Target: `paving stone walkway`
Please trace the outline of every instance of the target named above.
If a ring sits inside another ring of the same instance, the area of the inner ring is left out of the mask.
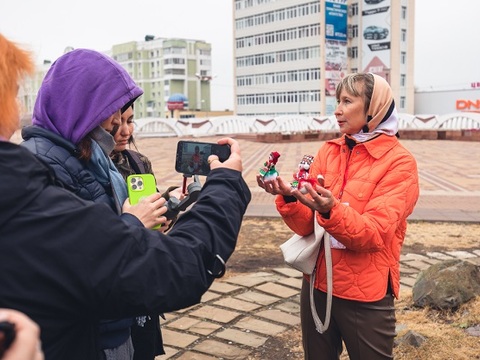
[[[167,321],[162,324],[166,355],[156,357],[160,359],[197,360],[230,359],[244,359],[255,349],[262,346],[269,338],[288,330],[300,323],[299,305],[302,276],[299,272],[288,267],[273,268],[268,271],[254,272],[215,281],[210,289],[203,297],[201,303],[185,310],[167,314]],[[401,289],[412,289],[418,272],[439,261],[457,258],[472,262],[480,266],[480,249],[472,251],[455,251],[426,253],[428,255],[406,254],[401,256]]]

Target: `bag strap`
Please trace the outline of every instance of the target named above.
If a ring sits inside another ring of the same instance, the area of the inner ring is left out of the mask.
[[[315,323],[316,330],[321,334],[322,334],[328,329],[330,321],[331,316],[332,296],[333,289],[332,260],[331,255],[330,236],[326,230],[323,234],[323,243],[324,247],[326,264],[327,282],[327,301],[326,308],[325,321],[326,322],[322,323],[319,317],[317,312],[313,295],[314,291],[314,285],[316,277],[316,273],[317,267],[315,266],[310,278],[310,301],[312,316]],[[315,233],[318,233],[317,229],[321,229],[316,218],[316,212],[314,218],[315,228]]]
[[[137,152],[126,149],[122,152],[128,159],[130,165],[133,169],[136,174],[142,174],[147,172],[146,168],[144,163]]]

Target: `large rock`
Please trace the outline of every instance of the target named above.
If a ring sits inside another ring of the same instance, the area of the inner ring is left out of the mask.
[[[412,289],[413,299],[415,305],[421,307],[430,307],[440,309],[456,309],[462,304],[479,295],[480,295],[480,267],[465,261],[456,259],[439,262],[420,272]]]
[[[394,346],[400,346],[404,344],[418,348],[427,340],[423,335],[414,331],[409,330],[407,333],[400,337],[396,338],[394,342]]]

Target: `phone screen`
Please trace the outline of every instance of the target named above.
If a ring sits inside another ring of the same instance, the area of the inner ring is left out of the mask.
[[[177,147],[175,170],[180,173],[188,175],[202,175],[206,176],[210,171],[210,167],[208,163],[208,157],[212,154],[217,155],[222,162],[226,160],[230,155],[230,145],[220,145],[215,143],[211,143],[192,141],[182,141],[184,140],[178,142]]]

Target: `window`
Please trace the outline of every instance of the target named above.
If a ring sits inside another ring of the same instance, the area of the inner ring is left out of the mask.
[[[407,8],[404,6],[402,6],[401,9],[401,17],[402,19],[406,19],[407,15]]]
[[[406,29],[401,29],[401,40],[402,42],[406,42],[407,38],[406,31]]]
[[[406,76],[405,74],[401,74],[400,77],[400,86],[405,87],[406,83]]]
[[[358,25],[353,25],[352,28],[352,38],[357,38],[358,36]]]
[[[405,52],[401,52],[401,60],[400,58],[401,64],[406,64],[406,54]]]
[[[349,16],[354,16],[358,15],[359,12],[358,7],[358,3],[354,3],[350,5],[349,10]]]
[[[348,48],[347,51],[348,56],[353,59],[358,58],[358,47],[355,46],[355,47]]]
[[[406,104],[406,98],[403,96],[401,96],[400,99],[400,108],[403,109],[405,108]]]

